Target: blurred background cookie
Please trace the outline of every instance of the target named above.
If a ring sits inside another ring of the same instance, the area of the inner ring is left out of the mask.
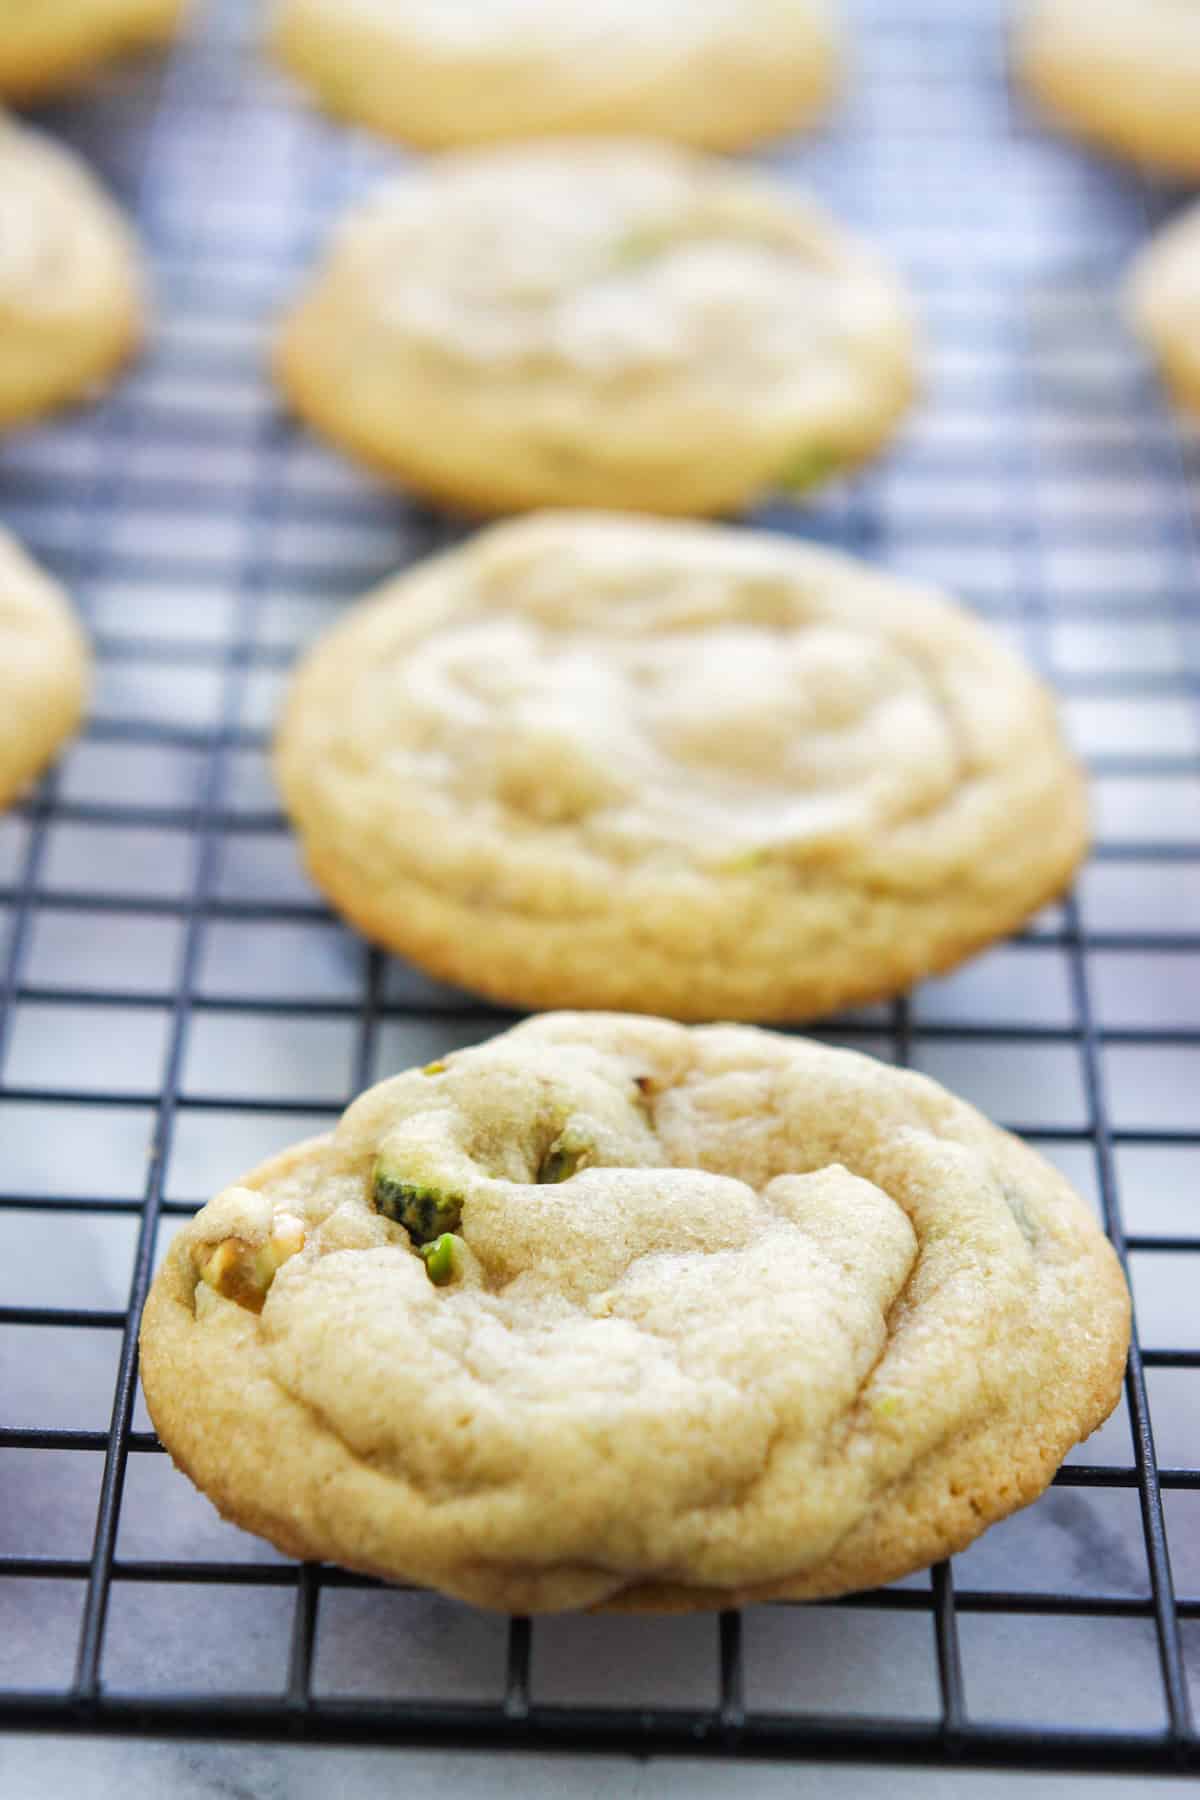
[[[1011,929],[1065,886],[1086,845],[1084,783],[1060,736],[1050,694],[1001,644],[954,603],[841,555],[779,536],[708,526],[568,513],[501,525],[389,583],[321,640],[295,677],[277,741],[276,770],[313,879],[362,930],[442,978],[520,1006],[612,1007],[689,1018],[803,1018],[897,991]]]
[[[18,101],[32,100],[72,86],[98,63],[115,54],[169,40],[182,19],[191,0],[18,0],[0,4],[0,97]]]
[[[0,114],[0,427],[35,416],[84,394],[92,385],[111,374],[136,348],[143,331],[144,305],[138,259],[132,236],[116,208],[72,151]]]
[[[733,148],[808,124],[828,103],[838,75],[837,38],[826,0],[597,0],[585,6],[554,0],[388,0],[280,0],[272,23],[275,52],[328,109],[401,140],[430,148],[570,132],[638,132],[710,148]]]
[[[0,805],[7,805],[77,727],[85,700],[88,658],[83,638],[65,595],[30,559],[8,534],[0,529]]]
[[[1136,261],[1126,287],[1126,305],[1132,324],[1158,361],[1173,392],[1182,403],[1200,413],[1200,206],[1193,207],[1157,235]]]
[[[1107,149],[1179,175],[1200,175],[1200,8],[1189,0],[1029,0],[1019,17],[1014,48],[1016,68],[1027,89],[1057,123]]]
[[[915,387],[913,327],[900,287],[869,251],[839,231],[815,204],[758,174],[702,155],[627,139],[452,154],[399,178],[351,218],[281,333],[276,372],[294,405],[317,429],[402,483],[473,511],[499,511],[545,505],[616,507],[680,514],[730,510],[779,485],[802,491],[867,458],[894,431]]]

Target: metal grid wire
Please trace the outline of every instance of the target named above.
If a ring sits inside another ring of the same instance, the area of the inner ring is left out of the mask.
[[[347,199],[393,161],[393,152],[310,116],[252,54],[250,6],[213,0],[165,64],[126,70],[45,121],[92,157],[137,215],[157,270],[159,329],[151,354],[100,408],[11,441],[0,453],[0,515],[73,589],[95,635],[100,679],[87,733],[0,830],[0,905],[7,931],[0,996],[0,1634],[0,1727],[902,1760],[1170,1771],[1200,1768],[1192,1705],[1200,1671],[1200,1339],[1193,1300],[1200,1257],[1200,570],[1193,506],[1198,459],[1121,329],[1112,298],[1122,268],[1171,199],[1041,133],[1007,92],[1000,14],[968,0],[858,0],[855,85],[831,131],[770,156],[886,245],[921,294],[931,372],[925,406],[899,455],[810,510],[770,509],[774,528],[811,533],[950,584],[1047,671],[1093,768],[1099,844],[1079,891],[1006,946],[905,1001],[833,1022],[826,1035],[940,1074],[1054,1157],[1092,1195],[1133,1280],[1139,1320],[1122,1414],[1069,1462],[1028,1521],[998,1528],[956,1564],[830,1608],[768,1608],[701,1621],[494,1621],[436,1600],[390,1676],[322,1677],[354,1652],[372,1606],[418,1601],[341,1571],[295,1566],[195,1512],[138,1408],[135,1331],[156,1258],[180,1217],[248,1162],[329,1118],[379,1073],[491,1034],[503,1017],[365,950],[306,886],[265,774],[264,743],[282,673],[297,647],[370,581],[448,539],[455,527],[370,485],[281,418],[261,369],[270,321]],[[558,1666],[586,1666],[589,1641],[602,1660],[698,1669],[696,1692],[645,1683],[620,1704],[573,1696]]]

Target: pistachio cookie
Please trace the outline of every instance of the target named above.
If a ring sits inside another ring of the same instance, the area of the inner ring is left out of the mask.
[[[1200,8],[1189,0],[1027,0],[1016,30],[1015,60],[1018,73],[1031,94],[1061,126],[1111,151],[1180,176],[1200,175]]]
[[[915,387],[913,334],[906,302],[890,275],[809,201],[760,175],[669,146],[615,140],[455,154],[409,171],[350,219],[282,333],[276,367],[287,396],[313,426],[390,477],[454,505],[488,513],[553,504],[699,515],[735,508],[777,486],[804,490],[870,456],[893,431]]]
[[[71,86],[107,58],[131,50],[166,42],[175,33],[189,0],[0,0],[0,97],[20,101],[32,100]]]
[[[982,626],[948,600],[812,544],[723,527],[565,513],[501,525],[389,582],[320,641],[294,680],[279,729],[275,768],[314,880],[360,929],[439,976],[522,1007],[609,1007],[693,1018],[796,1019],[897,991],[1009,930],[1062,889],[1086,847],[1084,782],[1061,740],[1050,695]]]
[[[1126,289],[1126,304],[1135,329],[1159,361],[1167,381],[1181,403],[1200,413],[1200,205],[1192,207],[1156,236],[1137,259]]]
[[[320,0],[279,0],[273,38],[279,58],[334,112],[410,144],[431,148],[564,133],[629,132],[706,147],[730,149],[810,124],[829,102],[839,72],[837,39],[827,0],[591,0],[587,6],[557,0]]]
[[[49,138],[0,114],[0,427],[31,418],[84,394],[128,357],[139,342],[143,326],[143,302],[136,250],[123,220],[79,159]]]
[[[0,530],[0,806],[7,805],[31,777],[35,776],[79,723],[85,698],[88,658],[84,642],[65,595],[27,556],[8,534]]]
[[[150,1296],[141,1333],[143,1385],[155,1425],[175,1461],[231,1519],[293,1554],[432,1586],[479,1605],[521,1612],[587,1607],[685,1610],[837,1593],[887,1582],[966,1546],[989,1524],[1038,1497],[1068,1450],[1116,1405],[1128,1341],[1129,1300],[1114,1253],[1056,1169],[930,1080],[843,1050],[734,1025],[691,1029],[644,1017],[545,1015],[487,1043],[377,1085],[351,1105],[333,1133],[278,1156],[211,1201],[177,1237]]]

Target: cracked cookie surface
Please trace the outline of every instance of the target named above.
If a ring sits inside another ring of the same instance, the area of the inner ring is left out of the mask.
[[[0,97],[17,101],[31,101],[74,85],[100,63],[117,54],[168,41],[185,14],[189,0],[0,0]]]
[[[870,457],[893,432],[915,389],[914,335],[907,300],[882,264],[800,193],[743,168],[662,145],[616,140],[452,155],[411,170],[350,217],[282,331],[275,363],[280,382],[299,412],[318,430],[396,481],[484,514],[547,505],[622,507],[653,513],[702,514],[731,510],[774,488],[802,493]]]
[[[1190,0],[1027,0],[1018,18],[1014,50],[1016,69],[1030,93],[1059,125],[1107,150],[1179,175],[1200,175],[1200,9]]]
[[[1010,929],[1063,887],[1085,847],[1083,779],[1061,742],[1049,693],[990,634],[953,603],[834,553],[774,535],[592,515],[550,515],[491,528],[464,547],[416,567],[349,612],[300,667],[284,707],[275,768],[314,880],[360,929],[444,979],[523,1007],[600,1006],[692,1018],[797,1019],[896,991]]]
[[[394,137],[429,148],[566,133],[622,131],[712,148],[734,148],[809,124],[829,100],[838,75],[838,46],[828,0],[594,0],[587,6],[563,5],[557,0],[281,0],[273,21],[273,43],[280,59],[329,110]]]
[[[66,596],[31,560],[9,535],[0,529],[0,805],[5,807],[77,727],[84,705],[89,659],[84,640]]]
[[[1052,1166],[929,1080],[842,1050],[733,1025],[694,1029],[629,1015],[539,1017],[428,1072],[411,1070],[364,1093],[330,1134],[276,1158],[212,1201],[177,1237],[149,1299],[142,1331],[142,1377],[154,1422],[173,1457],[227,1516],[291,1552],[434,1587],[481,1605],[522,1612],[586,1606],[678,1609],[833,1594],[890,1580],[956,1549],[1043,1489],[1066,1452],[1116,1404],[1128,1335],[1128,1296],[1115,1258],[1084,1205]],[[456,1198],[460,1216],[444,1268],[432,1272],[405,1229],[377,1210],[383,1145],[393,1163]],[[201,1278],[228,1242],[241,1267],[260,1269],[261,1294]],[[567,1130],[590,1157],[563,1178],[545,1179],[547,1157]]]
[[[144,306],[137,250],[125,222],[78,157],[42,134],[0,114],[0,429],[84,396],[132,353],[142,336]]]

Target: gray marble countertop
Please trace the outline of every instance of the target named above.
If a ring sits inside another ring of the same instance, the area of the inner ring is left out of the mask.
[[[1178,1781],[1104,1776],[1074,1777],[816,1764],[772,1765],[653,1760],[644,1763],[606,1757],[584,1760],[516,1755],[490,1756],[308,1748],[222,1747],[201,1744],[0,1738],[0,1790],[7,1800],[54,1800],[76,1794],[83,1800],[386,1800],[567,1800],[725,1800],[736,1793],[737,1800],[960,1800],[1140,1800],[1184,1792]]]

